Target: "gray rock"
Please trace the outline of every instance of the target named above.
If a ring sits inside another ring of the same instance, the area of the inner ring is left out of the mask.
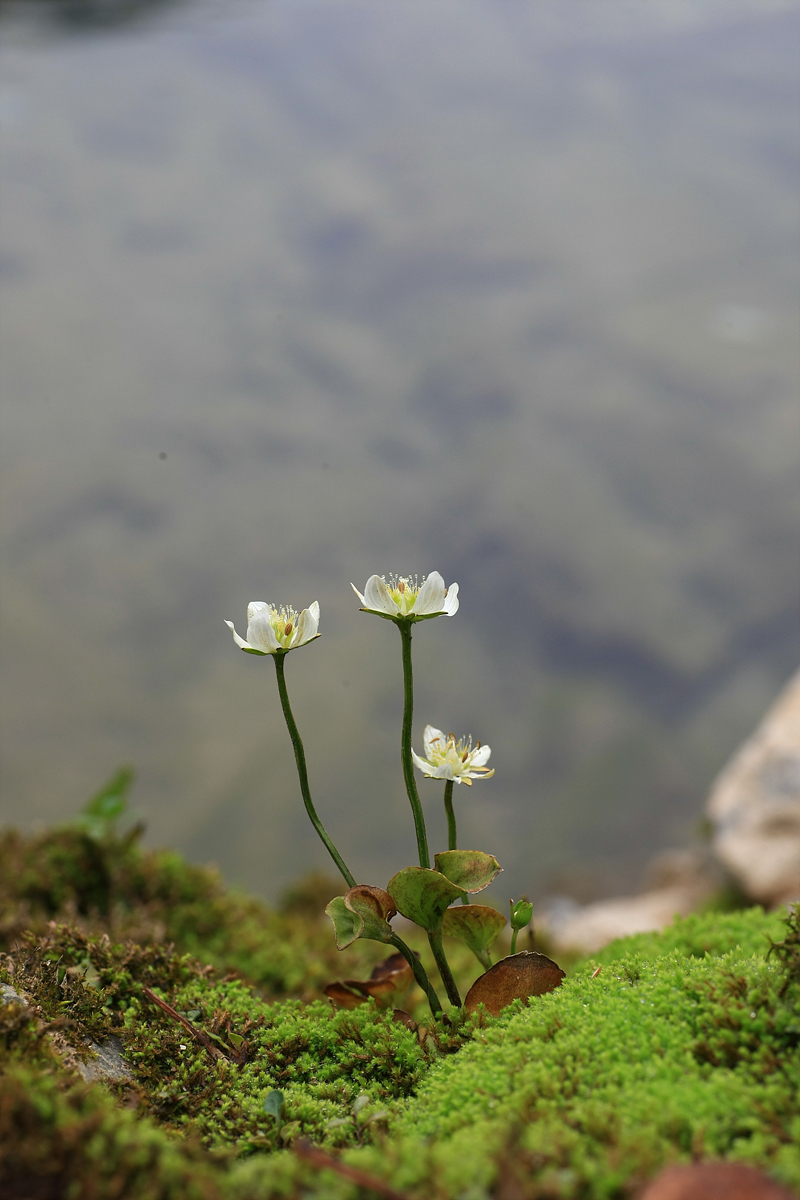
[[[89,1040],[86,1044],[94,1057],[88,1060],[80,1059],[74,1048],[68,1044],[61,1033],[50,1033],[48,1036],[52,1045],[64,1061],[65,1065],[78,1072],[86,1082],[107,1081],[132,1081],[132,1076],[128,1066],[122,1056],[122,1043],[117,1036],[112,1035],[101,1044]],[[0,1004],[15,1002],[27,1007],[30,1002],[9,984],[0,983]]]
[[[721,883],[720,874],[701,850],[667,850],[655,858],[648,869],[650,889],[638,895],[608,899],[581,906],[564,897],[553,897],[540,909],[534,924],[549,936],[556,951],[567,951],[588,954],[595,953],[614,939],[638,933],[659,931],[672,922],[677,915],[686,916],[716,892]]]
[[[799,671],[783,691],[756,730],[728,763],[714,784],[709,798],[707,812],[713,826],[713,852],[750,898],[770,906],[800,898],[800,675]]]
[[[122,1056],[122,1044],[119,1038],[113,1035],[100,1044],[89,1042],[89,1047],[94,1053],[96,1057],[92,1060],[75,1062],[75,1068],[87,1082],[94,1082],[98,1080],[111,1081],[131,1081],[132,1077],[129,1069]]]
[[[0,1003],[17,1002],[27,1007],[28,1001],[23,997],[9,984],[0,983]]]

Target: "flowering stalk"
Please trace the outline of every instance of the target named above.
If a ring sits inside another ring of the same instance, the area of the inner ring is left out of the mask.
[[[415,780],[411,743],[413,715],[413,677],[411,651],[412,622],[398,620],[396,623],[401,636],[404,686],[404,704],[401,743],[401,755],[404,779],[407,793],[412,809],[415,825],[420,867],[430,868],[430,859],[424,815]]]
[[[513,900],[510,900],[510,924],[513,932],[511,941],[510,954],[515,955],[518,933],[530,923],[533,915],[533,905],[524,897],[515,904]]]
[[[457,850],[457,835],[456,820],[452,801],[454,782],[453,780],[447,780],[445,784],[444,795],[444,805],[447,818],[448,830],[448,850]]]
[[[444,798],[444,805],[447,818],[448,830],[448,850],[457,850],[457,834],[456,819],[452,800],[454,784],[454,780],[450,779],[445,781]],[[468,897],[465,895],[461,897],[461,903],[466,906],[469,902]]]
[[[428,940],[449,999],[453,1005],[460,1007],[462,1003],[460,995],[445,954],[442,942],[442,930],[440,925],[438,929],[428,931]]]
[[[411,968],[418,985],[425,993],[435,1018],[442,1013],[442,1005],[418,957],[402,940],[397,934],[393,934],[389,944],[393,945],[405,958]]]
[[[413,676],[411,650],[412,622],[397,620],[397,625],[401,636],[404,685],[404,706],[401,745],[401,753],[404,779],[414,818],[420,867],[430,869],[430,859],[424,815],[415,780],[411,743],[413,716]],[[452,1004],[461,1007],[461,999],[443,948],[441,930],[428,932],[428,940],[449,999]]]
[[[288,651],[279,651],[272,654],[275,664],[278,689],[284,716],[293,746],[303,801],[311,822],[340,872],[350,888],[356,886],[356,880],[347,867],[317,814],[311,797],[303,744],[291,708],[285,681],[284,669],[284,660]]]

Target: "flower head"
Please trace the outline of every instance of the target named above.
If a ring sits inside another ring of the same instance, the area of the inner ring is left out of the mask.
[[[363,595],[351,584],[362,605],[362,609],[388,619],[416,621],[440,615],[454,615],[459,606],[458,595],[458,583],[453,583],[446,589],[442,575],[434,571],[419,584],[417,576],[385,576],[372,575],[367,581]]]
[[[446,735],[428,724],[423,732],[425,759],[420,758],[412,749],[412,755],[415,765],[429,778],[436,778],[471,785],[474,778],[490,778],[495,770],[488,770],[485,765],[491,754],[490,747],[479,743],[473,749],[471,736],[457,741],[453,733]]]
[[[240,638],[231,621],[225,622],[231,630],[236,644],[245,652],[260,655],[276,655],[301,646],[319,636],[318,630],[320,609],[317,600],[299,614],[291,606],[277,608],[263,601],[250,602],[247,611],[247,639]]]

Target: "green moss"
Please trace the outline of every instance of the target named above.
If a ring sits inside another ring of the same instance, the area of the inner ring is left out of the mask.
[[[723,955],[736,948],[748,955],[764,955],[769,949],[772,938],[779,937],[786,929],[785,910],[765,914],[762,908],[756,906],[744,910],[692,914],[686,918],[677,917],[674,923],[661,932],[640,934],[612,942],[591,960],[596,964],[609,964],[620,958],[629,958],[636,954],[651,958],[663,955],[673,950],[685,956],[699,958]]]
[[[303,1134],[318,1142],[342,1145],[361,1141],[367,1124],[390,1102],[412,1093],[432,1057],[440,1052],[436,1039],[425,1039],[369,1004],[351,1011],[334,1010],[328,1001],[269,1003],[239,978],[219,977],[212,968],[158,946],[114,945],[106,936],[94,941],[65,926],[55,926],[45,937],[29,937],[8,959],[4,975],[20,992],[35,999],[37,1015],[58,1025],[62,1038],[86,1056],[88,1041],[101,1042],[113,1033],[122,1040],[124,1056],[133,1069],[139,1105],[167,1127],[191,1132],[209,1146],[232,1148],[239,1153],[281,1145],[274,1122],[264,1114],[263,1101],[268,1090],[281,1089],[286,1097],[284,1138]],[[194,1037],[192,1031],[158,1007],[143,989],[147,988],[163,998],[211,1041],[212,1052]],[[353,1103],[366,1096],[359,1122],[352,1120]]]
[[[650,953],[637,952],[638,937],[607,951],[608,963],[597,976],[592,962],[584,965],[558,990],[525,1009],[504,1014],[455,1057],[435,1066],[392,1127],[393,1177],[400,1187],[420,1187],[425,1177],[443,1181],[446,1195],[486,1195],[503,1170],[517,1172],[526,1182],[520,1196],[626,1197],[665,1162],[701,1157],[738,1159],[763,1166],[789,1185],[800,1186],[800,1018],[800,987],[788,980],[781,965],[749,950],[753,939],[776,925],[757,910],[724,919],[746,945],[715,958],[721,947],[719,917],[696,918],[646,940]],[[360,1160],[378,1170],[381,1158],[365,1150]],[[716,948],[701,960],[695,952],[703,940]],[[668,953],[656,957],[660,939]]]
[[[14,833],[0,839],[0,917],[10,952],[0,962],[0,977],[31,998],[32,1008],[6,1004],[0,1014],[0,1182],[35,1179],[42,1197],[193,1197],[226,1200],[357,1200],[369,1192],[299,1159],[290,1146],[301,1134],[413,1196],[471,1200],[507,1193],[523,1199],[626,1200],[666,1162],[708,1157],[750,1161],[791,1186],[800,1186],[800,921],[756,910],[690,916],[663,932],[621,940],[576,967],[560,989],[523,1007],[518,1003],[497,1019],[475,1018],[414,1030],[371,1005],[339,1012],[313,994],[320,982],[367,971],[383,948],[364,944],[338,956],[316,908],[327,885],[318,879],[300,886],[280,914],[225,891],[216,875],[103,828],[55,831],[27,841]],[[113,1033],[122,1043],[132,1080],[87,1087],[65,1066],[64,1045],[80,1058]],[[153,1001],[146,988],[167,1002],[207,1040],[204,1044]],[[285,1095],[282,1128],[263,1106],[273,1089]],[[466,954],[458,960],[462,984],[477,972]]]
[[[363,941],[343,955],[336,950],[322,905],[315,913],[301,903],[278,914],[256,899],[226,890],[216,871],[186,863],[179,855],[168,851],[144,851],[139,844],[139,827],[123,837],[111,832],[98,839],[78,827],[55,830],[27,839],[14,830],[0,833],[0,949],[8,948],[26,932],[44,932],[52,919],[66,920],[86,932],[107,934],[115,943],[129,939],[141,943],[173,944],[178,951],[195,955],[226,972],[236,971],[274,997],[312,993],[343,973],[358,977],[381,957],[381,947]]]
[[[174,1141],[141,1115],[119,1108],[103,1090],[65,1081],[49,1073],[29,1067],[16,1066],[4,1071],[0,1088],[0,1191],[10,1197],[34,1196],[43,1200],[124,1200],[135,1196],[139,1200],[221,1200],[227,1174],[195,1145]]]

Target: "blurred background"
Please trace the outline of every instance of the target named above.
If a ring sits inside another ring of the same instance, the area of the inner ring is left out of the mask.
[[[779,0],[186,0],[182,3],[0,1],[2,64],[3,591],[1,820],[27,829],[68,818],[121,762],[137,768],[134,802],[148,823],[148,839],[218,863],[228,880],[273,897],[294,875],[329,862],[304,818],[270,663],[236,651],[223,619],[245,630],[248,600],[322,605],[322,639],[286,662],[319,810],[358,877],[377,884],[414,859],[414,835],[399,768],[400,642],[391,625],[361,614],[349,586],[373,573],[438,571],[461,585],[461,612],[416,628],[416,748],[426,722],[489,742],[495,778],[457,791],[463,843],[494,852],[506,867],[500,893],[563,891],[585,900],[634,886],[653,851],[692,839],[710,781],[798,664],[797,50],[800,5]],[[420,780],[435,849],[446,843],[439,785]]]

